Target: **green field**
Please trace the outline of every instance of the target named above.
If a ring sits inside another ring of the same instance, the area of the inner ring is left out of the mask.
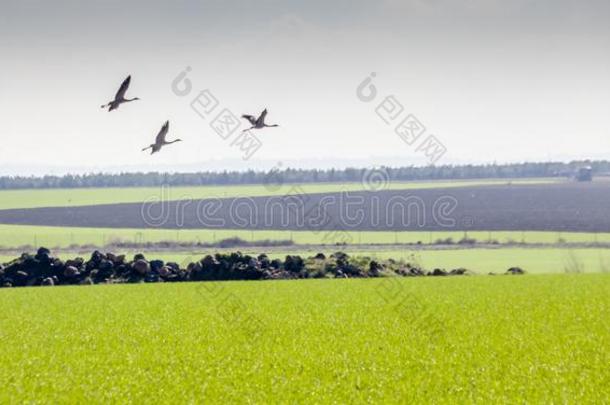
[[[87,402],[140,403],[144,402],[285,403],[406,403],[605,403],[610,395],[610,328],[610,275],[505,276],[487,277],[205,283],[38,288],[0,290],[1,381],[0,402],[66,403]]]
[[[481,274],[486,274],[490,272],[502,273],[511,267],[518,266],[531,273],[591,272],[610,272],[610,249],[569,249],[547,248],[502,248],[498,249],[471,249],[449,250],[424,250],[414,253],[407,251],[395,251],[359,252],[363,254],[383,258],[401,258],[408,260],[413,258],[425,268],[432,269],[436,267],[448,269],[464,267]]]
[[[503,243],[539,243],[554,244],[559,242],[588,243],[604,242],[610,244],[610,233],[580,233],[520,231],[507,231],[481,232],[473,231],[466,233],[462,231],[432,232],[344,231],[297,231],[259,230],[255,231],[243,230],[211,230],[207,229],[197,230],[80,228],[18,225],[0,225],[0,247],[18,247],[26,245],[56,247],[67,247],[73,244],[81,245],[86,244],[104,245],[110,242],[118,240],[141,243],[166,241],[175,242],[194,242],[211,243],[233,237],[239,237],[247,241],[276,240],[291,240],[298,244],[322,244],[333,245],[344,242],[351,244],[380,244],[433,243],[438,239],[452,238],[456,242],[466,236],[484,242],[491,239]]]
[[[278,195],[342,192],[365,190],[365,185],[361,183],[307,183],[305,184],[284,184],[186,187],[166,187],[88,188],[4,190],[0,190],[0,209],[48,207],[63,207],[105,204],[127,203],[165,200],[163,201],[190,199],[267,196]],[[516,184],[542,184],[560,181],[556,179],[546,179],[493,179],[449,181],[393,182],[388,184],[384,189],[402,189],[443,188],[470,186],[479,186],[511,183]]]

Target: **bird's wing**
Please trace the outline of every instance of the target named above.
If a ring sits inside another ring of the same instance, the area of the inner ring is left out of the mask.
[[[128,76],[123,82],[120,87],[115,96],[115,99],[119,99],[124,98],[126,92],[130,84],[131,76]]]
[[[267,109],[265,109],[260,115],[256,121],[256,123],[261,125],[264,124],[265,119],[267,114]]]
[[[253,125],[255,125],[257,121],[256,117],[255,117],[251,115],[245,115],[245,114],[241,117],[247,120]]]
[[[162,144],[165,142],[165,138],[168,132],[169,126],[169,121],[166,121],[166,122],[161,129],[156,138],[155,143],[156,145]]]

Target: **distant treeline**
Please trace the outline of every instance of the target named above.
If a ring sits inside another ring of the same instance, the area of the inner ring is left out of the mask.
[[[315,169],[289,169],[262,171],[240,171],[177,173],[141,172],[112,174],[98,173],[75,175],[31,177],[15,176],[0,176],[0,189],[53,188],[116,187],[139,187],[169,185],[176,186],[227,185],[278,183],[345,182],[360,182],[368,176],[372,176],[371,169],[352,168],[319,170]],[[392,181],[436,180],[489,178],[516,178],[573,176],[580,167],[591,166],[594,173],[610,173],[610,161],[574,161],[569,163],[557,162],[545,162],[473,165],[446,165],[442,166],[386,168],[376,169],[375,177],[378,181],[383,176]]]

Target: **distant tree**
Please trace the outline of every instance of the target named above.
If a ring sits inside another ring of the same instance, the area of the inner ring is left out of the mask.
[[[80,175],[69,174],[62,176],[47,175],[42,177],[8,176],[0,176],[0,189],[111,187],[151,187],[164,185],[181,186],[258,184],[264,184],[268,178],[268,172],[249,170],[244,172],[232,171],[213,172],[179,173],[140,172],[111,174],[105,173],[95,173]],[[408,166],[395,168],[386,168],[391,181],[439,180],[490,178],[506,179],[511,178],[554,177],[574,177],[580,168],[590,166],[593,174],[610,174],[610,161],[574,161],[569,163],[555,162],[535,162],[504,164],[427,166],[423,167]],[[283,183],[340,182],[358,182],[362,180],[366,169],[360,168],[333,169],[324,170],[287,168],[274,173],[274,178],[279,176]]]

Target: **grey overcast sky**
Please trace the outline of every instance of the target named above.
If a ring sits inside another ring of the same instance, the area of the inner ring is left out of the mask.
[[[402,141],[375,113],[376,104],[391,94],[448,148],[440,163],[493,162],[585,158],[610,158],[610,2],[590,0],[481,0],[281,1],[271,0],[165,1],[1,0],[0,5],[0,109],[2,116],[0,148],[0,174],[93,170],[241,169],[271,165],[280,161],[286,166],[340,166],[356,162],[364,164],[425,164],[424,155]],[[224,107],[239,115],[269,109],[268,121],[282,126],[257,132],[263,144],[250,161],[243,161],[240,149],[214,132],[189,106],[190,101],[203,89],[209,89]],[[98,108],[112,97],[126,75],[133,75],[129,95],[142,98],[109,114]],[[142,152],[167,118],[171,123],[169,138],[179,137],[184,140],[153,156]],[[356,88],[372,72],[378,74],[373,82],[380,96],[368,104],[356,98]],[[173,79],[188,66],[193,70],[187,75],[194,88],[189,96],[179,97],[170,90]]]

